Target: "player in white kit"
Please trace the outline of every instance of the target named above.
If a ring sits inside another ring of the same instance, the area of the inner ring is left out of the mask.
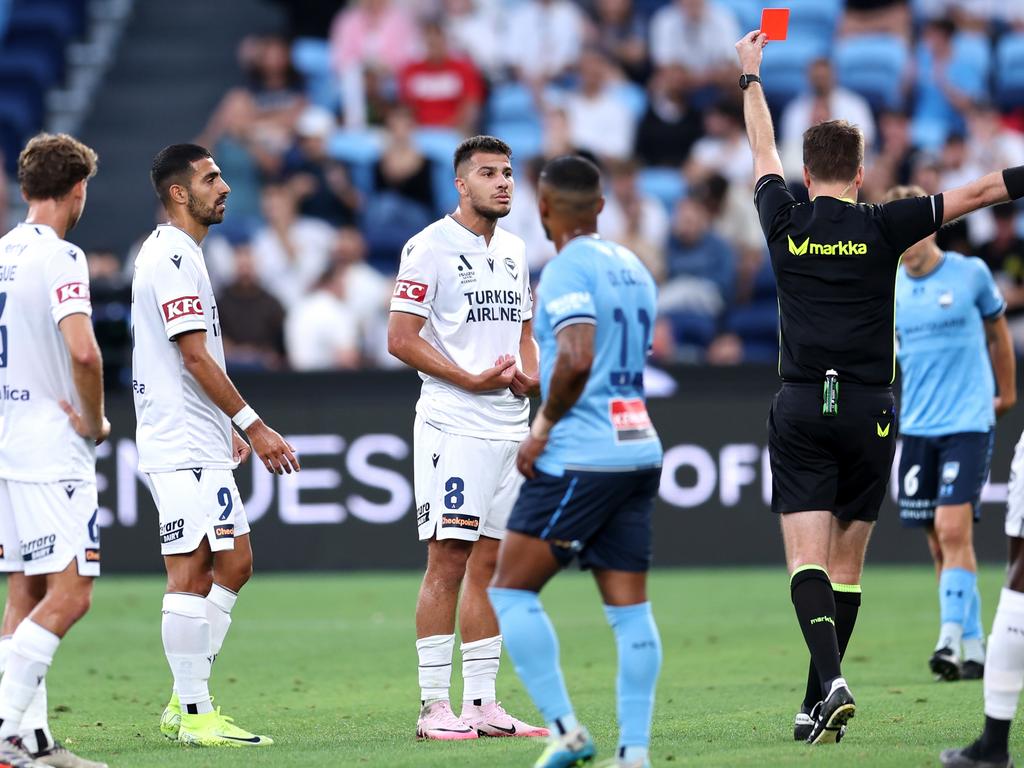
[[[528,434],[529,396],[538,392],[538,352],[531,333],[532,301],[524,241],[497,226],[497,220],[509,214],[514,186],[508,145],[492,136],[479,136],[463,141],[454,154],[455,183],[460,198],[457,210],[418,233],[405,245],[392,300],[388,332],[389,352],[418,371],[423,382],[414,429],[414,478],[419,539],[428,543],[428,562],[416,609],[421,706],[416,735],[422,739],[458,740],[489,736],[548,736],[548,730],[527,724],[509,715],[496,700],[495,683],[502,648],[498,625],[486,593],[508,517],[522,480],[514,464],[519,442]],[[449,692],[457,607],[459,616],[464,687],[461,715],[457,717],[450,707]]]
[[[223,347],[215,299],[200,244],[213,224],[223,221],[229,189],[208,150],[189,143],[168,146],[154,158],[150,179],[170,218],[147,238],[136,258],[132,297],[133,379],[140,470],[146,474],[159,514],[159,535],[169,582],[163,602],[162,639],[174,680],[174,690],[161,720],[161,731],[170,739],[203,746],[263,746],[273,741],[239,728],[212,706],[208,685],[211,666],[224,641],[238,592],[253,573],[249,526],[231,471],[249,457],[250,449],[231,423],[246,433],[254,451],[270,472],[281,473],[300,469],[290,445],[248,406],[225,373]]]
[[[9,595],[4,617],[2,648],[3,677],[0,681],[0,765],[105,768],[105,764],[84,760],[54,741],[47,725],[45,676],[63,636],[89,609],[94,578],[100,574],[100,556],[94,447],[108,436],[111,427],[104,416],[102,361],[92,328],[88,270],[84,252],[63,238],[79,219],[85,206],[88,180],[96,173],[96,152],[69,136],[40,134],[31,140],[19,156],[18,178],[29,208],[26,220],[0,239],[0,571],[8,572]]]

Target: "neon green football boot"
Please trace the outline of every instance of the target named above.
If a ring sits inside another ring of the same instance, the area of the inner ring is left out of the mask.
[[[177,692],[173,692],[170,700],[163,711],[160,721],[160,732],[167,738],[173,740],[177,740],[182,716],[181,706]]]
[[[235,725],[232,718],[221,714],[219,706],[215,711],[203,714],[194,714],[182,713],[178,735],[178,741],[185,744],[209,747],[242,747],[265,746],[273,744],[273,740],[269,737],[253,734]]]

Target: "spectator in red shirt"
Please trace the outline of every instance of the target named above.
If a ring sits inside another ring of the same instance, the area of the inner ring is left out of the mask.
[[[412,110],[416,122],[419,126],[456,128],[466,135],[475,133],[484,94],[483,80],[471,59],[454,55],[450,52],[442,26],[436,21],[424,22],[422,33],[426,51],[425,57],[404,67],[399,76],[400,97]]]

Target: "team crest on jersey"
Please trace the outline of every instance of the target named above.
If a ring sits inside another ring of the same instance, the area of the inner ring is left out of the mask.
[[[58,303],[62,303],[72,300],[89,300],[90,296],[89,287],[87,283],[79,282],[72,282],[59,286],[56,290],[56,296]]]
[[[513,280],[518,280],[518,270],[515,261],[510,257],[506,257],[503,262],[509,275],[511,276]]]
[[[944,463],[941,475],[941,482],[945,485],[949,485],[956,481],[959,474],[960,466],[960,462],[956,461],[951,461]]]
[[[203,316],[203,307],[198,296],[185,296],[174,299],[163,304],[162,307],[163,314],[166,322],[170,322],[185,316]]]
[[[954,300],[953,291],[944,291],[939,297],[938,302],[940,307],[944,308],[948,308],[953,305]]]

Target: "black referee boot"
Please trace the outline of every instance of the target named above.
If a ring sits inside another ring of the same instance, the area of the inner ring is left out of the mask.
[[[838,743],[845,733],[845,727],[848,721],[854,717],[856,707],[854,699],[843,678],[839,678],[832,683],[830,692],[824,701],[817,704],[811,714],[814,723],[811,731],[806,740],[808,744],[817,744]]]
[[[940,760],[943,768],[1015,768],[1011,756],[1000,757],[982,756],[981,743],[979,739],[969,746],[961,749],[946,749],[940,755]]]

